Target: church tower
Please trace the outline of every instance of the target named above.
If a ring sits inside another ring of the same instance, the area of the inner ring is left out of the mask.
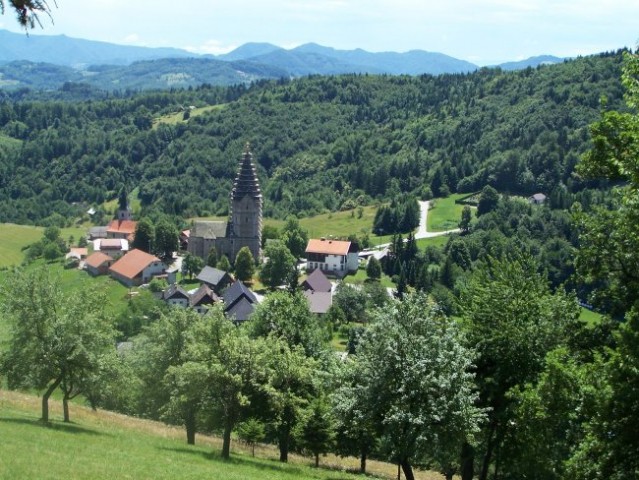
[[[248,246],[253,256],[256,260],[260,258],[262,223],[262,196],[249,145],[247,142],[242,158],[239,170],[233,185],[230,201],[231,238],[233,254],[232,261],[241,247]]]

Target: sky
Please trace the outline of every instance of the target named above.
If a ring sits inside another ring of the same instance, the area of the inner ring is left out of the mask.
[[[390,51],[403,52],[416,49],[442,53],[480,65],[487,65],[518,60],[541,54],[570,57],[637,46],[639,39],[639,0],[240,0],[227,1],[209,0],[49,0],[53,22],[41,15],[42,29],[36,28],[30,35],[59,35],[120,44],[154,47],[176,47],[198,53],[223,54],[249,42],[268,42],[288,49],[309,42],[344,50],[359,48],[373,52]],[[0,18],[0,28],[18,32],[20,28],[7,10]]]

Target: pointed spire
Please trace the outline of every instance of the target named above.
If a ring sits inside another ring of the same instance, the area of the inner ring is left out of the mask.
[[[249,142],[247,142],[245,148],[237,175],[234,181],[231,198],[238,200],[248,195],[254,198],[261,198],[261,192],[256,172],[256,170],[252,161],[252,155]]]

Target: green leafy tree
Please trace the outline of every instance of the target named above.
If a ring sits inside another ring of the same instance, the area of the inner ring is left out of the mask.
[[[206,265],[215,268],[217,264],[218,261],[217,256],[217,252],[216,247],[212,246],[208,253],[206,263]]]
[[[252,281],[253,276],[255,272],[255,261],[248,247],[245,246],[240,249],[237,254],[235,261],[235,272],[238,279],[244,282]]]
[[[230,262],[227,256],[226,255],[222,255],[222,256],[218,262],[217,267],[218,269],[226,272],[230,272],[231,271],[231,267]]]
[[[150,253],[154,245],[155,233],[155,229],[150,219],[146,217],[144,217],[137,222],[134,238],[131,247]]]
[[[297,438],[303,451],[311,453],[315,459],[315,467],[319,468],[319,455],[329,453],[333,448],[335,436],[334,423],[331,413],[330,406],[326,398],[320,396],[312,401],[309,408],[309,412],[307,417],[299,429]]]
[[[256,444],[264,440],[266,433],[264,424],[258,419],[252,417],[237,425],[237,433],[239,438],[251,447],[252,456],[255,457],[255,448]]]
[[[466,205],[462,208],[461,219],[458,225],[462,235],[467,235],[470,231],[471,224],[472,218],[472,212],[470,206]]]
[[[127,187],[123,185],[120,190],[118,196],[118,206],[119,210],[127,210],[129,206],[128,196],[128,192],[126,188]]]
[[[380,280],[382,271],[380,262],[373,255],[369,260],[366,267],[366,272],[369,279],[376,280]]]
[[[179,233],[177,227],[168,220],[162,218],[155,226],[155,233],[153,245],[153,250],[162,260],[169,260],[173,258],[173,253],[179,249]]]
[[[481,191],[477,208],[477,213],[476,211],[478,217],[487,213],[495,209],[499,202],[499,193],[492,187],[487,185]]]
[[[460,305],[467,335],[468,345],[475,346],[477,351],[476,367],[481,406],[488,409],[488,421],[484,430],[485,441],[482,447],[482,461],[479,479],[486,480],[492,462],[500,464],[499,452],[502,452],[506,432],[512,419],[508,393],[511,389],[536,381],[543,369],[546,354],[566,341],[568,332],[575,328],[579,314],[579,309],[575,298],[560,291],[551,293],[544,278],[539,275],[535,261],[530,256],[514,254],[514,258],[501,260],[490,259],[487,263],[476,270],[461,293]]]
[[[346,322],[367,322],[367,316],[366,308],[367,302],[367,296],[364,290],[355,286],[341,282],[337,287],[333,299],[333,304],[340,308],[346,316]]]
[[[463,345],[458,323],[443,316],[440,310],[423,294],[408,294],[405,299],[377,312],[377,317],[365,333],[358,348],[356,370],[357,386],[353,391],[359,405],[370,405],[378,435],[384,438],[389,456],[397,461],[408,480],[414,480],[413,464],[429,456],[435,459],[447,478],[451,478],[449,459],[458,456],[462,442],[471,440],[478,433],[483,414],[475,405],[477,395],[474,390],[471,359],[474,354]]]
[[[187,253],[183,258],[182,267],[182,271],[183,275],[188,275],[192,279],[194,275],[201,271],[204,266],[204,261],[198,256]]]
[[[279,241],[274,241],[269,243],[265,249],[264,255],[267,259],[260,271],[260,278],[263,283],[271,288],[275,288],[290,279],[292,272],[297,276],[296,265],[296,261],[286,245]]]
[[[11,326],[11,339],[8,350],[0,359],[1,370],[7,375],[9,388],[28,387],[42,391],[42,421],[49,422],[48,400],[55,390],[62,386],[63,397],[64,421],[69,422],[68,402],[72,397],[88,392],[101,372],[101,358],[114,348],[114,332],[109,323],[103,308],[107,299],[100,292],[82,288],[70,295],[61,290],[59,280],[51,277],[45,269],[40,269],[25,273],[18,272],[10,276],[2,286],[0,293],[2,309]]]
[[[298,260],[304,254],[308,241],[308,232],[301,227],[297,218],[295,217],[289,217],[286,222],[280,234],[280,239],[288,249],[293,256]]]

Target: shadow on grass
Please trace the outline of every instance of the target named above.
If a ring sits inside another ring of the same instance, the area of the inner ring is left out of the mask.
[[[75,434],[99,435],[101,436],[108,435],[103,433],[71,423],[66,423],[50,422],[46,423],[39,420],[0,417],[0,423],[9,423],[32,426],[42,428]]]
[[[173,448],[165,447],[158,447],[160,450],[169,451],[181,454],[188,454],[202,457],[208,460],[234,465],[238,465],[251,466],[260,469],[267,469],[285,474],[294,476],[303,473],[303,470],[295,465],[285,463],[281,463],[257,457],[255,458],[247,458],[231,455],[230,459],[223,459],[220,453],[215,451],[204,451],[197,449],[192,449],[185,447],[177,447]]]

